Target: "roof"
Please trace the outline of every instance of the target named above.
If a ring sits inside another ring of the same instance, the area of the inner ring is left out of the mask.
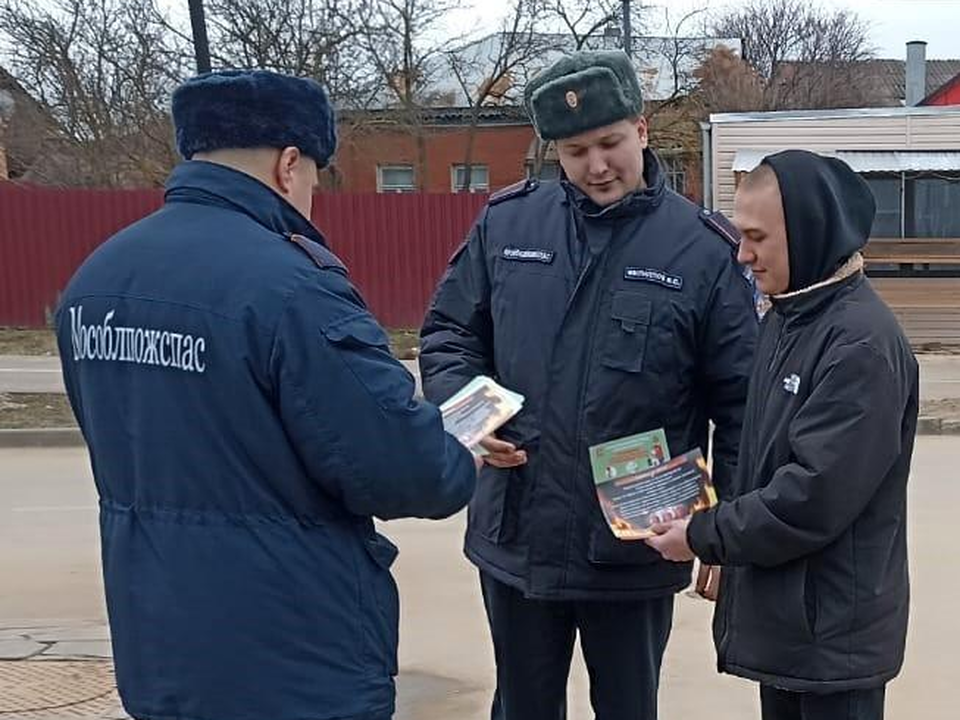
[[[960,170],[960,151],[851,151],[839,150],[834,153],[819,153],[837,157],[847,163],[854,171],[862,173],[897,172],[950,172]],[[736,152],[732,167],[732,172],[749,172],[759,165],[763,158],[777,151],[768,149],[741,149]]]
[[[788,62],[783,64],[781,71],[794,70],[812,66],[842,73],[845,82],[852,83],[865,99],[861,101],[869,104],[874,107],[900,107],[905,105],[906,92],[905,88],[906,62],[901,59],[867,59],[845,62],[837,64],[827,63]],[[960,74],[960,59],[928,59],[926,63],[926,76],[924,98],[929,97]]]
[[[470,126],[473,120],[471,108],[465,107],[426,107],[420,109],[418,119],[424,126]],[[484,106],[478,110],[478,126],[496,126],[529,125],[530,121],[523,107],[512,105]],[[338,114],[338,120],[345,123],[402,124],[405,111],[400,108],[378,108],[367,110],[341,110]]]
[[[31,167],[48,143],[62,135],[56,122],[45,107],[26,92],[14,76],[0,66],[0,118],[5,124],[3,139],[7,161],[7,168],[11,177],[19,178]]]
[[[898,100],[901,104],[906,97],[905,86],[906,64],[904,60],[892,59],[877,59],[863,61],[864,71],[875,84],[879,94],[883,97]],[[926,64],[926,84],[924,97],[930,96],[960,73],[960,59],[927,59]]]
[[[935,91],[927,96],[921,101],[920,105],[937,105],[944,104],[938,101],[941,99],[947,100],[952,89],[960,87],[960,74],[958,74]]]
[[[710,124],[719,124],[745,122],[769,122],[793,120],[797,121],[870,117],[934,116],[939,115],[960,115],[960,106],[918,106],[914,107],[894,107],[812,110],[794,110],[765,112],[723,113],[710,115]]]
[[[679,85],[689,84],[691,76],[711,51],[722,44],[739,54],[742,42],[735,38],[635,36],[633,40],[632,56],[642,88],[645,100],[664,100],[674,96],[677,83],[676,75],[680,75]],[[569,34],[540,33],[532,40],[542,48],[535,58],[514,69],[511,75],[510,89],[518,96],[528,81],[538,73],[575,49],[575,39]],[[466,75],[466,84],[471,90],[480,86],[485,79],[482,73],[487,72],[509,35],[498,32],[469,44],[456,52],[462,59]],[[426,72],[431,79],[424,91],[426,95],[446,98],[457,105],[470,103],[455,75],[441,60]],[[620,35],[599,34],[586,41],[584,50],[602,50],[621,49]],[[518,102],[521,97],[512,97],[512,102]]]

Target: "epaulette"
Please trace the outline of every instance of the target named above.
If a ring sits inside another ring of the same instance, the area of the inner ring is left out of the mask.
[[[347,275],[347,268],[334,253],[322,245],[302,235],[294,233],[287,233],[285,237],[306,253],[319,268],[325,270],[334,270]]]
[[[527,179],[505,187],[490,195],[488,201],[488,205],[492,206],[508,200],[526,195],[536,190],[540,184],[538,179],[534,178]]]
[[[719,235],[735,250],[739,250],[740,240],[740,234],[736,227],[720,212],[704,209],[699,212],[700,220],[708,227]]]

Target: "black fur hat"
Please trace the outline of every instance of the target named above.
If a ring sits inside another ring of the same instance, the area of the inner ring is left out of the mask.
[[[300,78],[262,70],[226,70],[197,76],[180,85],[173,94],[172,111],[178,150],[185,159],[190,159],[194,153],[230,148],[281,147],[293,146],[316,161],[319,167],[326,166],[336,147],[336,129],[333,109],[322,86],[312,79]]]

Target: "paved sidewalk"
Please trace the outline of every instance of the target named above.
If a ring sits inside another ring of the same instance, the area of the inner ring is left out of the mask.
[[[918,430],[921,435],[960,435],[960,355],[925,354],[918,356],[921,368],[921,399],[925,406],[922,410]],[[4,356],[0,354],[0,393],[65,393],[57,357]],[[83,440],[76,427],[55,429],[0,430],[0,447],[57,447],[83,445]],[[418,396],[422,391],[417,361],[405,360],[403,364],[415,378]]]
[[[65,391],[61,374],[59,358],[54,356],[30,356],[0,355],[0,392],[39,393],[64,393]]]
[[[0,392],[25,393],[65,393],[59,358],[46,356],[30,356],[0,355]],[[419,393],[419,373],[417,361],[401,361],[417,380]],[[960,386],[958,386],[958,395],[960,395]]]
[[[128,717],[122,708],[117,694],[109,641],[109,630],[104,623],[13,622],[5,621],[0,633],[0,716],[5,720],[66,720],[70,718],[82,718],[86,720],[120,720]]]
[[[49,392],[60,393],[65,392],[61,375],[59,359],[54,357],[20,356],[0,355],[0,392],[44,393]],[[921,398],[925,400],[960,398],[960,355],[923,354],[918,356],[921,368]],[[401,361],[417,380],[419,391],[419,368],[416,360]]]

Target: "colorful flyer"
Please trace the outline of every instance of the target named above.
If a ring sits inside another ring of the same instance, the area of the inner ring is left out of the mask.
[[[615,478],[595,477],[600,506],[614,535],[621,540],[637,540],[654,536],[651,526],[688,516],[700,510],[711,507],[717,503],[717,496],[704,459],[700,450],[696,449],[660,464]]]
[[[630,436],[593,446],[589,448],[592,472],[596,484],[633,475],[638,472],[661,464],[670,459],[670,455],[664,429],[659,429]]]
[[[478,376],[453,396],[440,406],[445,429],[467,447],[476,455],[486,454],[478,443],[484,438],[494,432],[522,409],[524,397],[501,386],[492,379],[485,376]]]

